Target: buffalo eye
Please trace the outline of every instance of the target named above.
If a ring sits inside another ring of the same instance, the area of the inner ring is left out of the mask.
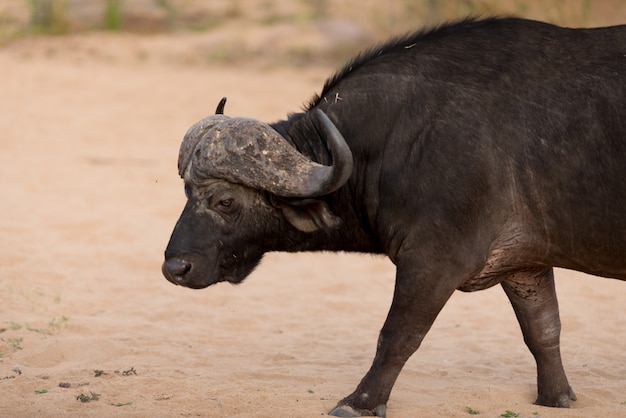
[[[212,194],[210,190],[206,195],[206,201],[207,207],[211,210],[216,211],[224,215],[232,215],[240,209],[241,204],[236,193],[230,189],[226,190],[222,189],[223,190],[214,190]]]
[[[230,196],[223,196],[216,201],[215,205],[215,209],[223,213],[227,214],[231,213],[235,211],[237,206],[234,198]]]
[[[232,206],[233,200],[232,198],[227,198],[219,201],[219,205],[224,208],[228,208]]]

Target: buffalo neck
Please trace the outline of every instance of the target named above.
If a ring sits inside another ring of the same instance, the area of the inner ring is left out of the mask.
[[[373,228],[370,215],[371,210],[358,203],[357,195],[362,194],[364,186],[363,182],[359,180],[359,160],[354,154],[354,174],[345,185],[335,192],[316,198],[325,201],[331,211],[342,219],[342,225],[337,229],[330,231],[321,231],[294,237],[289,246],[281,251],[339,251],[373,253],[378,254],[384,252]],[[270,125],[301,153],[311,159],[321,164],[328,165],[332,164],[332,156],[328,150],[322,133],[314,119],[313,113],[309,112],[290,114],[288,119],[276,122]],[[338,128],[343,134],[341,121],[334,121]],[[350,147],[353,138],[345,137]]]

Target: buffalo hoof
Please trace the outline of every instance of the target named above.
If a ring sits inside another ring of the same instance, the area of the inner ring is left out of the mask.
[[[380,405],[373,410],[356,409],[348,405],[339,405],[329,412],[329,416],[342,417],[351,417],[374,416],[384,418],[386,417],[386,405],[382,404],[384,405]]]
[[[542,396],[540,395],[535,402],[535,404],[544,406],[553,407],[566,408],[570,408],[570,401],[576,401],[577,398],[573,390],[569,387],[568,393],[563,394],[559,396],[551,397]]]

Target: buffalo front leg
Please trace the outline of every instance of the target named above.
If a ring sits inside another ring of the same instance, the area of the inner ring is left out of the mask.
[[[513,307],[522,331],[525,342],[535,359],[537,366],[537,376],[538,396],[535,403],[539,405],[568,408],[571,400],[577,399],[567,380],[561,359],[560,348],[560,332],[561,326],[552,268],[539,270],[524,270],[513,273],[501,283]]]
[[[372,416],[386,417],[386,404],[395,381],[406,361],[417,349],[440,311],[455,289],[450,280],[435,276],[428,277],[412,269],[398,265],[394,295],[389,313],[379,335],[377,350],[372,366],[353,393],[339,402],[329,415],[341,417]]]

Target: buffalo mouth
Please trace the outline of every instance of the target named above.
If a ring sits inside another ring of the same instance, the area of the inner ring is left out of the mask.
[[[229,282],[233,284],[239,284],[251,273],[261,260],[262,255],[252,257],[239,255],[232,253],[219,263],[212,264],[205,258],[201,258],[191,255],[177,257],[175,256],[166,258],[162,265],[162,272],[166,279],[173,284],[194,289],[202,289],[219,282]]]
[[[219,276],[221,277],[221,281],[226,281],[233,284],[239,284],[253,271],[262,259],[262,254],[256,255],[252,255],[247,253],[241,254],[234,252],[232,252],[221,261],[219,268]]]

